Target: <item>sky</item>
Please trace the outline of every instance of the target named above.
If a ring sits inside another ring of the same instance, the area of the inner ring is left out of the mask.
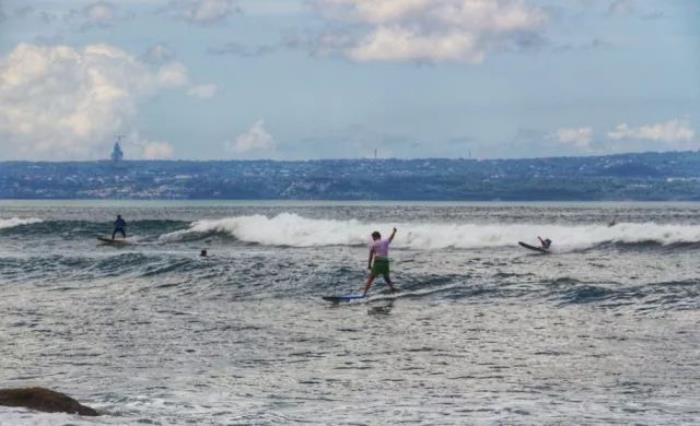
[[[0,160],[58,161],[107,159],[115,140],[120,140],[127,159],[235,160],[246,159],[304,160],[335,158],[461,158],[521,158],[700,149],[700,0],[100,0],[0,0]]]

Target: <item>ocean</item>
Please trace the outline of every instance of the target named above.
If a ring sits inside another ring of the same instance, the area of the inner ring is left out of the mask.
[[[0,201],[0,388],[42,386],[63,392],[105,414],[97,418],[31,412],[25,409],[0,407],[0,425],[252,425],[301,424],[327,425],[608,424],[700,424],[700,203],[420,203]],[[390,252],[392,276],[401,292],[391,294],[380,278],[366,300],[337,304],[326,303],[321,296],[357,293],[365,281],[370,232],[377,230],[388,236],[393,226],[399,228]],[[109,235],[117,213],[127,221],[130,244],[121,247],[99,244],[95,237]],[[553,240],[551,254],[542,254],[519,247],[519,241],[535,244],[539,235]]]

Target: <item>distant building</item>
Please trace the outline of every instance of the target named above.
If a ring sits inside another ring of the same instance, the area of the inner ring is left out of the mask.
[[[122,160],[124,156],[123,152],[118,141],[117,141],[114,146],[111,156],[111,160],[115,163],[116,163]]]

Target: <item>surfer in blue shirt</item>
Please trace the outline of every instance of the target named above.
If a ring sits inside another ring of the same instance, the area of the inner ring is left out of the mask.
[[[541,248],[544,250],[549,250],[549,249],[551,246],[552,242],[549,238],[543,239],[539,236],[538,237],[538,238],[541,244]]]
[[[116,240],[115,239],[117,233],[121,233],[121,234],[125,240],[126,236],[125,228],[127,224],[121,216],[122,215],[117,215],[117,219],[114,223],[114,230],[112,234],[112,240]]]
[[[363,296],[366,296],[373,283],[377,276],[382,275],[386,283],[392,291],[397,291],[393,285],[390,278],[389,262],[388,255],[389,245],[393,240],[398,229],[393,228],[393,231],[389,238],[382,240],[381,235],[378,231],[372,232],[372,237],[373,241],[370,246],[370,251],[369,255],[368,268],[371,271],[366,284],[363,290]]]

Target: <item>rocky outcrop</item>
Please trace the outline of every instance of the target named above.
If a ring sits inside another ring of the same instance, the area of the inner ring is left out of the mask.
[[[5,406],[22,407],[45,412],[59,412],[89,416],[97,416],[100,414],[93,409],[80,404],[80,403],[64,394],[47,389],[38,387],[31,388],[9,389],[0,389],[0,405]]]

